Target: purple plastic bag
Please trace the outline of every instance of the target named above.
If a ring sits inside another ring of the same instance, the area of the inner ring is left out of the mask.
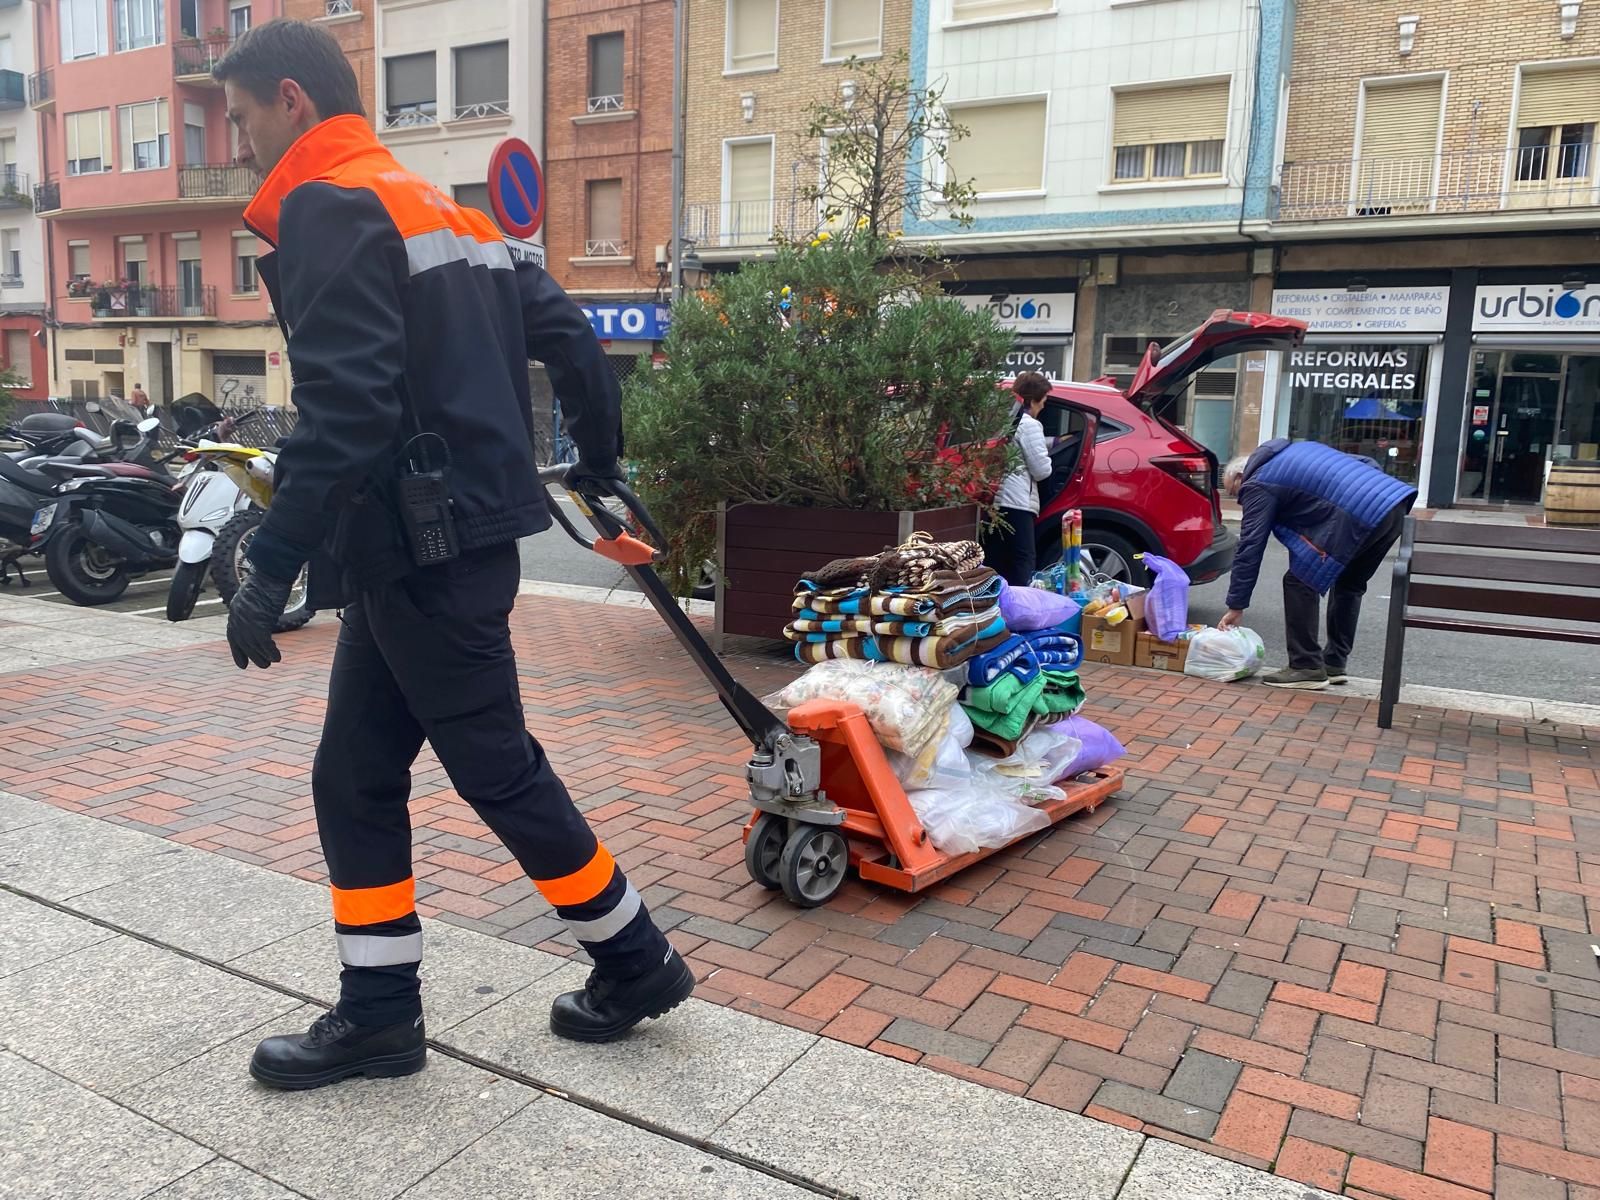
[[[1080,715],[1075,715],[1049,726],[1053,731],[1076,738],[1083,744],[1079,753],[1057,778],[1066,779],[1108,765],[1123,756],[1127,752],[1114,735],[1098,724]]]
[[[1008,629],[1014,633],[1029,632],[1053,628],[1069,620],[1079,612],[1079,605],[1067,597],[1035,587],[1009,587],[1000,594],[999,603],[1002,616]]]
[[[1145,619],[1147,627],[1162,641],[1175,641],[1187,628],[1189,579],[1183,569],[1169,559],[1149,552],[1142,555],[1142,562],[1152,574],[1153,580],[1145,600]]]

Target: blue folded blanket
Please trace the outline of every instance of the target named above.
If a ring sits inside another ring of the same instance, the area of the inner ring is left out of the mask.
[[[974,656],[967,664],[968,682],[976,686],[989,686],[1003,674],[1009,672],[1023,682],[1027,682],[1037,675],[1041,665],[1025,635],[1013,635],[989,652]]]
[[[1019,635],[1028,645],[1041,668],[1054,671],[1073,671],[1081,664],[1083,653],[1081,639],[1057,628],[1032,632]]]

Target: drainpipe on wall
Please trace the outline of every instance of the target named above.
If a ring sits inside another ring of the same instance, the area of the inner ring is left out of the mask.
[[[683,279],[682,266],[683,242],[682,232],[684,197],[684,48],[686,15],[688,0],[674,0],[672,127],[670,265],[670,299],[675,302],[681,296]]]

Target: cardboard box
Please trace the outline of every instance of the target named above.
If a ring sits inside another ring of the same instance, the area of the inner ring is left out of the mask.
[[[1145,630],[1139,633],[1136,639],[1134,666],[1179,672],[1183,671],[1190,644],[1188,640],[1169,642],[1162,641],[1149,631]]]
[[[1084,616],[1082,620],[1082,635],[1085,661],[1128,666],[1134,665],[1137,637],[1143,629],[1143,621],[1130,617],[1115,625],[1108,624],[1103,617]]]

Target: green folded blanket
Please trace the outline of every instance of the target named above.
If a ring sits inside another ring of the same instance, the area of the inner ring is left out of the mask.
[[[1031,716],[1070,715],[1080,707],[1086,698],[1076,673],[1044,670],[1026,683],[1007,673],[988,686],[965,688],[962,704],[975,726],[995,736],[1009,740],[1019,737]]]

